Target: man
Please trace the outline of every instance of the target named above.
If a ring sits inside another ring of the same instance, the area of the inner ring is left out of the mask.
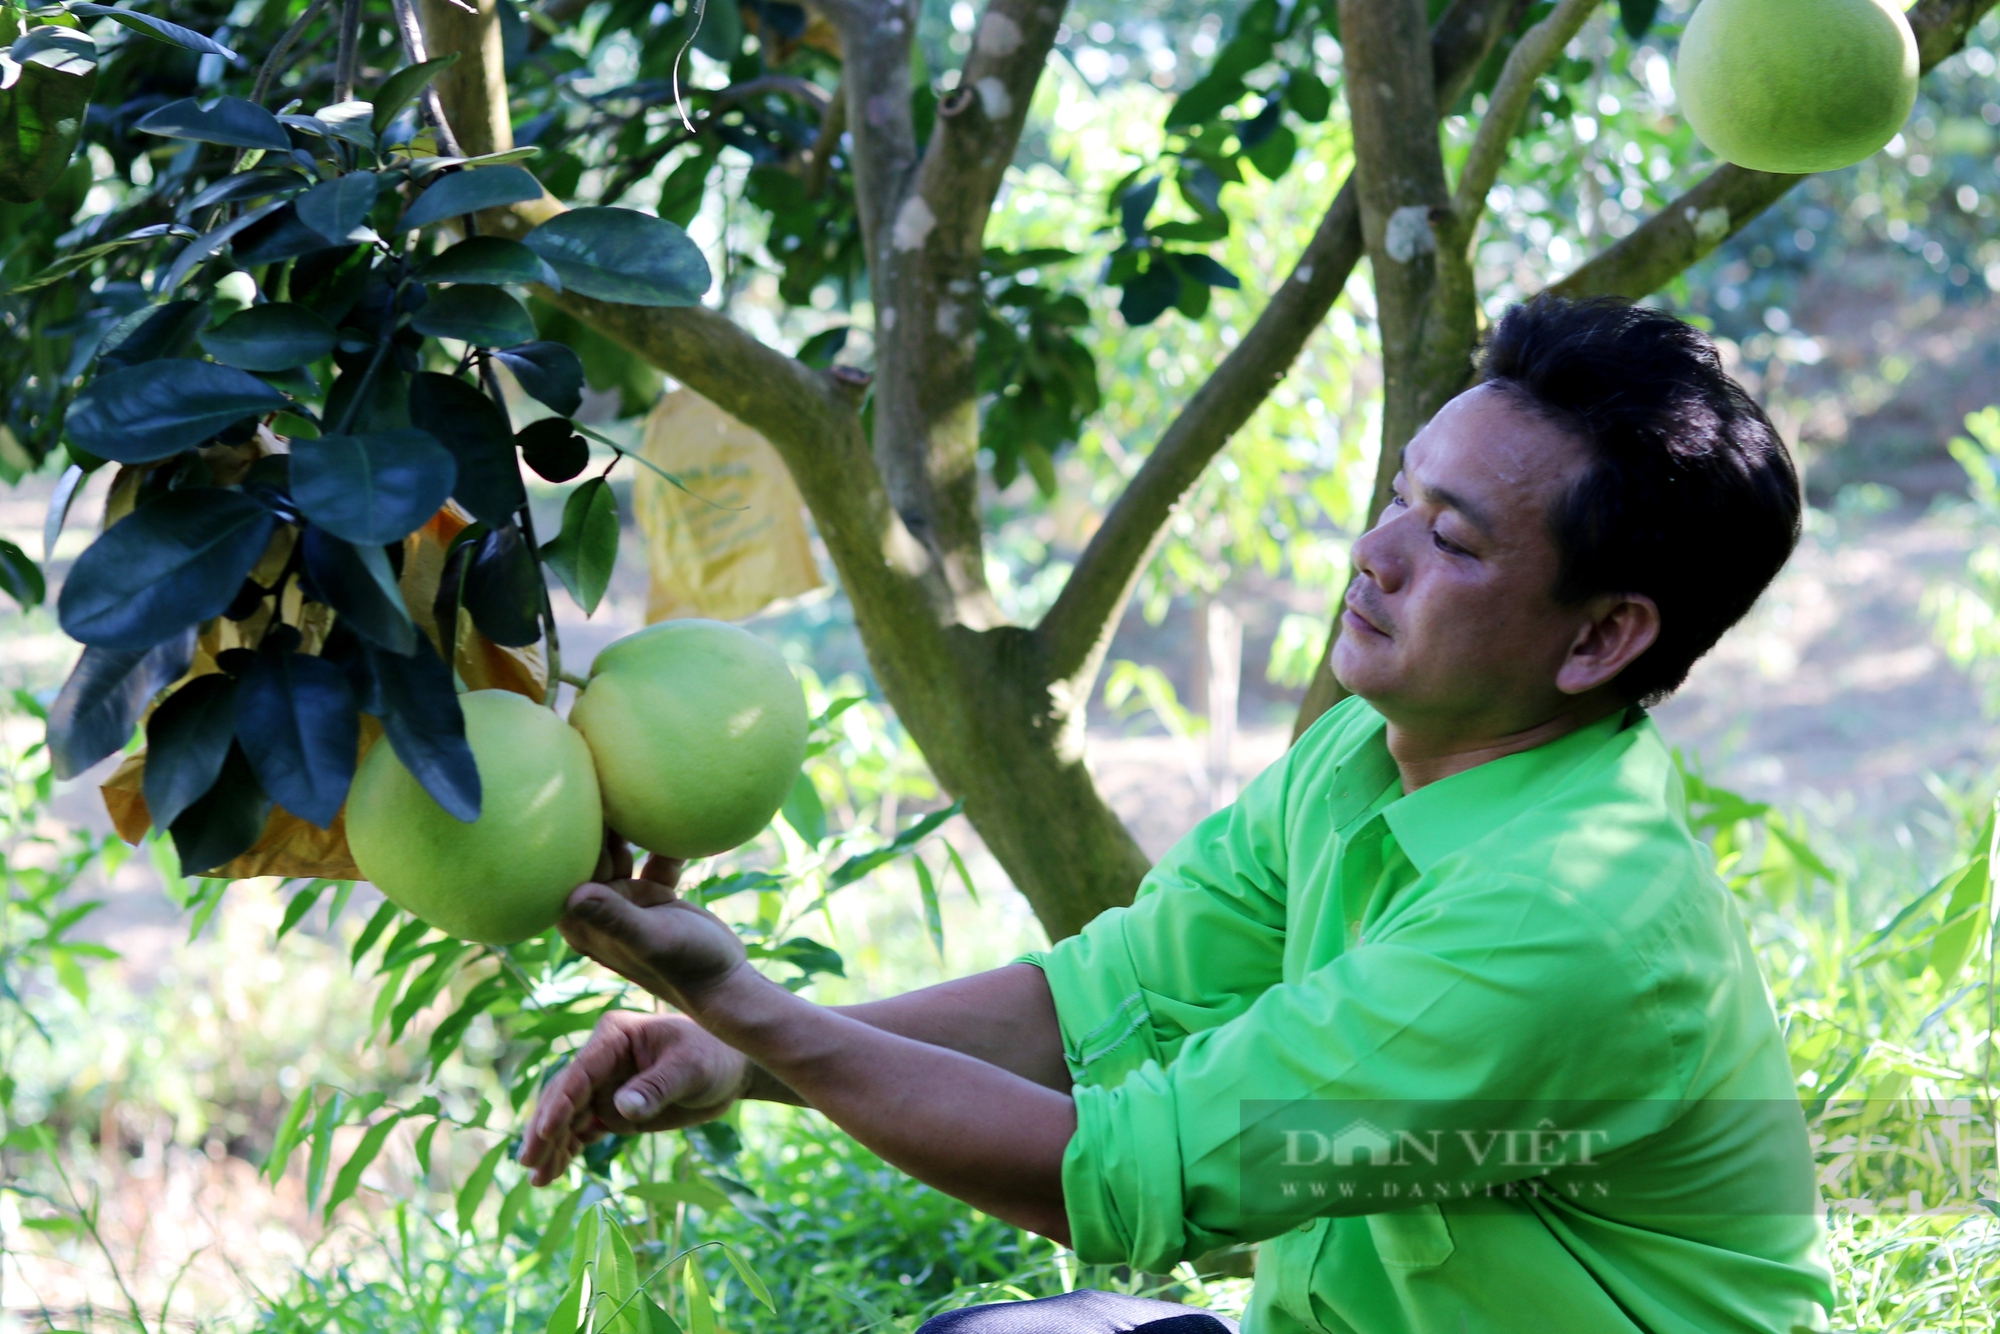
[[[563,930],[576,947],[680,1007],[684,1016],[613,1015],[543,1096],[523,1156],[545,1182],[594,1134],[683,1126],[746,1096],[804,1101],[903,1170],[994,1215],[1074,1246],[1081,1258],[1159,1273],[1221,1246],[1259,1241],[1249,1333],[1529,1330],[1536,1334],[1824,1330],[1830,1295],[1803,1123],[1788,1059],[1741,920],[1687,823],[1677,769],[1642,706],[1664,698],[1768,584],[1797,542],[1797,476],[1773,428],[1694,328],[1645,308],[1541,300],[1506,312],[1482,353],[1483,382],[1448,404],[1406,448],[1389,510],[1356,544],[1333,667],[1350,692],[1234,804],[1199,824],[1150,874],[1135,901],[1029,961],[844,1011],[816,1007],[756,974],[728,926],[672,894],[673,866],[575,892]],[[1215,1329],[1222,1322],[1175,1307],[1075,1296],[957,1311],[935,1323],[962,1334]]]

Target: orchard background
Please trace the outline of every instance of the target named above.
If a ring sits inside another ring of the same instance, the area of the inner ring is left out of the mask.
[[[1433,302],[1461,329],[1546,286],[1643,294],[1707,326],[1800,455],[1813,510],[1799,557],[1659,718],[1695,778],[1696,811],[1752,918],[1826,1163],[1832,1214],[1844,1328],[1992,1329],[2000,1238],[1994,1212],[1991,806],[2000,750],[2000,413],[1976,415],[2000,395],[2000,25],[1980,2],[1916,6],[1928,72],[1905,132],[1868,163],[1797,183],[1717,170],[1673,111],[1678,3],[1374,5],[1403,29],[1340,32],[1345,5],[922,5],[895,31],[866,3],[603,4],[362,6],[344,44],[341,5],[155,3],[135,9],[227,46],[239,63],[72,5],[100,56],[77,162],[39,202],[0,205],[0,359],[9,383],[0,510],[8,606],[0,650],[8,786],[0,803],[0,1329],[466,1329],[907,1330],[936,1309],[1090,1283],[1240,1306],[1252,1255],[1211,1255],[1168,1276],[1099,1271],[901,1178],[808,1113],[753,1106],[726,1129],[605,1147],[558,1189],[529,1193],[507,1158],[520,1107],[603,1006],[646,1003],[547,944],[463,952],[339,884],[183,876],[171,840],[115,841],[95,788],[117,759],[55,781],[41,719],[78,653],[54,617],[56,590],[100,526],[115,467],[70,475],[60,410],[95,373],[95,346],[183,251],[170,229],[103,252],[92,248],[180,218],[174,191],[229,170],[229,154],[134,127],[173,98],[248,93],[274,50],[268,109],[365,97],[408,61],[404,16],[457,65],[435,86],[466,154],[534,147],[520,161],[561,204],[634,208],[685,228],[713,277],[698,307],[638,309],[533,292],[537,337],[574,346],[590,375],[575,410],[620,516],[619,558],[591,615],[559,590],[545,611],[570,671],[645,618],[647,553],[631,521],[640,420],[673,375],[754,420],[801,481],[827,586],[750,621],[799,665],[819,724],[809,790],[759,842],[704,873],[774,971],[829,1002],[863,999],[1001,963],[1129,893],[1138,869],[1283,749],[1315,684],[1329,606],[1379,487],[1377,461],[1452,383],[1406,335]],[[1467,287],[1410,274],[1384,286],[1365,258],[1400,199],[1340,194],[1356,159],[1397,166],[1409,199],[1493,171],[1459,200]],[[1442,132],[1389,143],[1348,100],[1353,60],[1437,89]],[[1918,1155],[1855,1153],[1914,1133],[1962,1099],[1982,1117]],[[530,532],[561,533],[571,489],[523,471]],[[1039,853],[1022,843],[1053,799],[1078,836]],[[554,209],[483,213],[481,230],[519,235]],[[517,427],[546,411],[495,371]],[[220,243],[190,289],[227,291]],[[991,218],[942,207],[989,193]],[[59,488],[68,520],[42,545]]]

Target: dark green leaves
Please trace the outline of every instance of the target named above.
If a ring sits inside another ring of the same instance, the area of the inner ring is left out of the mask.
[[[183,674],[193,660],[196,635],[193,627],[147,650],[117,650],[87,646],[49,709],[48,739],[55,776],[67,782],[125,745],[152,697]]]
[[[302,536],[304,566],[318,597],[339,614],[343,622],[374,643],[394,653],[409,654],[415,650],[416,631],[403,600],[387,556],[380,546],[351,544],[318,527],[308,525]]]
[[[46,595],[46,585],[40,568],[20,547],[8,540],[0,539],[0,592],[7,593],[23,610],[40,604]]]
[[[192,350],[197,337],[209,318],[210,310],[206,302],[190,299],[181,299],[133,311],[111,327],[99,347],[98,359],[102,367],[116,368],[164,358],[182,357]]]
[[[1618,0],[1621,23],[1631,38],[1637,40],[1645,36],[1654,21],[1658,7],[1658,0]]]
[[[850,326],[842,325],[827,329],[809,338],[800,348],[795,358],[805,365],[820,369],[829,367],[833,360],[844,347],[849,337]]]
[[[401,68],[384,81],[374,98],[371,127],[377,135],[388,129],[397,117],[423,90],[434,79],[459,58],[455,52]]]
[[[269,303],[246,308],[200,336],[201,346],[221,363],[248,371],[278,372],[309,364],[333,353],[337,335],[332,326],[305,307],[290,303]]]
[[[377,690],[385,734],[397,757],[444,810],[466,823],[479,818],[482,785],[465,733],[462,713],[449,667],[440,659],[425,636],[418,636],[415,654],[399,655],[369,648],[367,656]]]
[[[451,494],[457,470],[452,457],[432,436],[420,430],[408,429],[357,435],[330,435],[294,444],[290,474],[291,495],[308,518],[338,536],[356,544],[380,545],[399,540],[429,520]]]
[[[509,523],[494,527],[471,545],[465,567],[460,600],[481,633],[495,643],[506,647],[524,647],[539,641],[543,587],[540,572],[518,527]]]
[[[523,243],[552,265],[568,289],[596,299],[641,306],[680,306],[696,304],[711,284],[711,274],[704,256],[682,229],[661,219],[625,208],[596,207],[571,210],[547,221],[527,235]]]
[[[376,234],[364,224],[378,196],[379,178],[372,172],[358,171],[345,174],[315,186],[297,198],[295,205],[299,221],[325,239],[329,245],[372,242]]]
[[[588,480],[574,489],[566,502],[561,533],[542,548],[542,561],[555,573],[587,615],[592,614],[606,591],[618,552],[619,523],[615,499],[607,482],[601,477]]]
[[[543,191],[541,185],[530,172],[516,165],[500,165],[471,170],[460,170],[442,176],[424,191],[404,214],[397,227],[402,230],[419,228],[475,211],[541,198]]]
[[[0,202],[30,203],[46,194],[69,164],[80,134],[87,105],[96,80],[96,48],[89,38],[68,29],[46,26],[35,29],[13,45],[9,56],[19,64],[19,75],[12,87],[0,90]]]
[[[242,98],[222,97],[205,106],[191,97],[163,105],[139,120],[133,128],[145,133],[251,149],[285,152],[290,148],[290,138],[275,116],[262,106]]]
[[[573,349],[560,342],[534,341],[495,351],[494,357],[514,375],[524,391],[556,412],[565,416],[573,415],[580,407],[585,375],[581,359]]]
[[[523,460],[545,480],[556,483],[567,482],[579,474],[589,463],[589,445],[564,416],[540,419],[523,428],[516,436]]]
[[[475,284],[458,284],[434,293],[412,320],[412,327],[419,333],[435,337],[451,338],[482,347],[510,346],[532,340],[536,331],[531,317],[519,301],[499,287]]]
[[[475,518],[492,525],[505,524],[526,501],[514,448],[514,438],[502,410],[480,390],[451,376],[427,372],[413,376],[408,405],[413,425],[437,438],[456,460],[457,474],[452,493]]]
[[[261,789],[240,744],[232,741],[216,781],[205,794],[185,809],[169,828],[184,874],[196,874],[214,870],[249,849],[259,839],[270,814],[271,800]]]
[[[121,463],[150,463],[203,443],[220,431],[248,417],[282,409],[289,402],[282,393],[241,369],[188,359],[166,359],[146,362],[100,375],[85,387],[69,411],[65,428],[72,442],[95,455]]]
[[[107,18],[141,35],[199,53],[220,55],[233,63],[240,59],[235,52],[207,37],[174,23],[144,14],[96,3],[74,2],[66,6],[70,15],[87,18]]]
[[[147,750],[142,792],[155,827],[165,830],[174,824],[182,813],[212,788],[221,772],[233,736],[236,683],[227,673],[210,673],[191,680],[162,702],[146,722]]]
[[[266,647],[242,676],[235,695],[235,734],[261,787],[282,807],[324,829],[329,826],[345,798],[355,767],[359,737],[355,697],[342,669],[325,659],[295,652],[271,651]]]
[[[560,288],[560,280],[553,269],[530,249],[516,241],[490,236],[474,236],[461,241],[417,267],[412,276],[423,283],[469,283],[497,285],[539,283]]]
[[[227,609],[268,542],[275,520],[270,510],[249,496],[213,487],[187,487],[150,500],[108,530],[83,552],[70,572],[57,603],[62,629],[83,643],[118,649],[146,649]]]

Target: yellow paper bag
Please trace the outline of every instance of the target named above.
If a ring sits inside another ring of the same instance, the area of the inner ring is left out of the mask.
[[[763,437],[693,391],[681,388],[664,396],[646,420],[642,450],[645,459],[680,479],[685,491],[648,469],[635,470],[634,513],[646,543],[649,571],[648,623],[683,616],[735,621],[755,614],[775,601],[812,591],[822,583],[810,546],[800,494],[775,449]]]

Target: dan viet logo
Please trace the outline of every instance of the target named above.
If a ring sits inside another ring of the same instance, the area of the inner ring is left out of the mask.
[[[1421,1132],[1399,1129],[1391,1132],[1362,1117],[1329,1134],[1302,1128],[1284,1129],[1284,1167],[1337,1166],[1440,1166],[1445,1132],[1437,1129]],[[1595,1166],[1593,1147],[1600,1148],[1610,1140],[1610,1131],[1596,1128],[1562,1129],[1546,1118],[1535,1127],[1523,1130],[1456,1130],[1466,1157],[1475,1166],[1547,1168],[1566,1166]]]

